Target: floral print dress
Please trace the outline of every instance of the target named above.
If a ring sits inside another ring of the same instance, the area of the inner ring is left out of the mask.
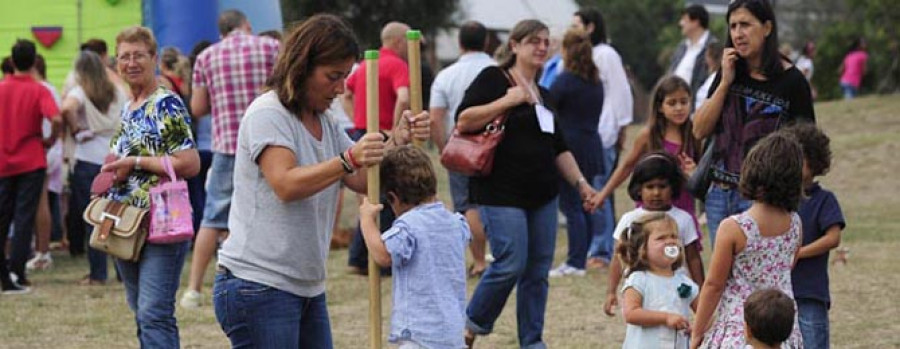
[[[744,319],[744,301],[756,290],[770,288],[778,289],[793,299],[791,274],[795,253],[801,241],[802,233],[800,216],[796,213],[792,213],[790,227],[788,231],[780,235],[769,237],[761,236],[757,223],[748,213],[746,212],[730,217],[738,223],[747,240],[746,248],[735,256],[731,272],[716,311],[717,315],[716,321],[705,334],[701,348],[745,348]],[[794,328],[788,340],[783,343],[784,348],[802,348],[802,341],[795,315]]]
[[[170,155],[179,151],[195,148],[195,143],[191,132],[190,117],[183,101],[172,91],[160,86],[147,98],[139,108],[132,110],[128,104],[123,108],[121,126],[111,140],[111,153],[120,158],[128,156],[155,156]],[[142,208],[150,208],[149,190],[158,184],[160,176],[144,171],[132,171],[127,180],[117,184],[108,191],[107,198]]]

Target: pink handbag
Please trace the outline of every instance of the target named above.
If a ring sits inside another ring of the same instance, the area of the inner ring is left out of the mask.
[[[167,178],[161,177],[158,185],[150,189],[150,231],[147,242],[157,244],[164,244],[175,243],[190,240],[194,234],[192,213],[187,182],[176,178],[169,155],[161,157],[161,163],[169,177]]]

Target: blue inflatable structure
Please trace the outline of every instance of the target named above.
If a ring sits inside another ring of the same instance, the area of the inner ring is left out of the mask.
[[[278,0],[144,0],[142,5],[143,25],[152,29],[160,47],[175,46],[185,55],[189,54],[196,43],[202,40],[217,42],[220,37],[217,25],[218,17],[221,12],[228,9],[238,9],[247,16],[255,33],[270,30],[283,30],[283,24],[280,5]]]

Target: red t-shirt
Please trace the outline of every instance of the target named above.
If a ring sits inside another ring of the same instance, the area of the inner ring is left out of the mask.
[[[42,169],[47,167],[45,153],[42,141],[42,119],[53,117],[60,112],[49,90],[30,76],[24,75],[13,75],[0,81],[0,177],[7,177]]]
[[[394,52],[387,48],[381,48],[379,52],[378,70],[379,84],[379,126],[381,130],[392,130],[394,110],[398,96],[397,91],[400,87],[409,87],[409,75],[407,63]],[[354,124],[357,129],[366,129],[366,66],[364,61],[360,66],[347,80],[347,87],[354,96]]]

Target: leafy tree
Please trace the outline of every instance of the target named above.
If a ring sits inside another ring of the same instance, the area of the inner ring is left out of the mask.
[[[458,0],[301,0],[281,0],[283,20],[290,25],[298,21],[317,13],[332,13],[346,18],[358,37],[363,47],[369,49],[374,49],[380,47],[380,36],[381,28],[390,21],[400,21],[408,24],[412,28],[421,30],[426,37],[433,38],[437,31],[454,25],[452,16],[458,9]]]
[[[794,32],[793,42],[789,36],[787,41],[798,44],[794,47],[801,47],[806,40],[813,40],[817,46],[813,84],[818,90],[820,99],[832,99],[841,97],[839,83],[839,68],[853,40],[859,37],[864,37],[868,44],[869,61],[867,65],[867,72],[863,79],[862,92],[896,92],[900,83],[898,60],[898,45],[900,45],[900,9],[895,0],[814,0],[776,7],[777,13],[803,13],[791,22]]]

